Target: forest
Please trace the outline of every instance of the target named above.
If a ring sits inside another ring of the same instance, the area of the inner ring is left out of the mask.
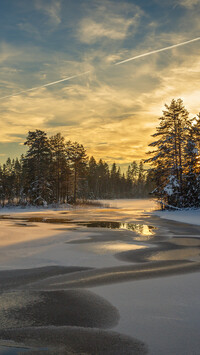
[[[150,158],[144,162],[151,164],[151,173],[155,184],[155,188],[151,193],[157,197],[161,204],[162,208],[181,208],[200,207],[200,159],[199,155],[200,141],[200,113],[191,118],[181,99],[175,100],[174,98],[169,105],[165,105],[165,109],[162,116],[159,120],[159,125],[156,129],[156,133],[152,135],[156,140],[149,145],[154,150],[149,152]]]
[[[19,158],[11,160],[9,157],[4,165],[0,166],[0,200],[1,206],[10,205],[42,205],[70,203],[79,203],[83,201],[95,199],[130,198],[146,197],[152,189],[152,181],[149,172],[145,169],[142,160],[138,165],[134,160],[128,167],[126,173],[121,173],[121,169],[114,162],[110,167],[106,162],[101,159],[97,162],[94,157],[88,157],[86,150],[80,143],[68,141],[66,143],[64,137],[59,133],[48,138],[46,132],[39,130],[29,132],[26,140],[24,143],[27,148],[27,153]]]
[[[13,160],[9,158],[0,168],[0,206],[11,205],[43,205],[69,203],[80,203],[80,201],[119,198],[142,198],[152,196],[156,197],[160,203],[162,208],[177,208],[200,207],[200,161],[199,157],[200,139],[200,113],[191,118],[181,99],[173,99],[169,105],[166,104],[162,115],[159,119],[159,124],[153,136],[154,140],[149,146],[154,149],[148,152],[149,158],[138,163],[134,161],[130,164],[125,172],[121,172],[121,168],[114,163],[110,165],[101,159],[97,162],[93,156],[88,157],[85,147],[77,142],[65,141],[61,133],[48,137],[46,132],[40,130],[30,131],[24,144],[27,148],[26,154]]]

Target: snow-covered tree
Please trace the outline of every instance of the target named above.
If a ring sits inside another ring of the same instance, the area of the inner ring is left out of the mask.
[[[199,170],[199,166],[198,162],[199,158],[199,150],[198,148],[199,144],[198,140],[199,136],[198,126],[194,123],[192,124],[188,133],[187,140],[184,151],[184,169],[183,178],[184,184],[183,193],[184,207],[193,207],[191,206],[199,207],[200,203],[200,187]]]
[[[68,198],[69,189],[68,186],[69,186],[70,172],[69,164],[67,160],[66,150],[65,145],[64,137],[62,137],[60,133],[57,133],[57,134],[51,137],[49,141],[50,145],[51,157],[51,179],[53,187],[53,198],[55,202],[61,203],[65,202]]]
[[[164,203],[171,204],[177,206],[183,206],[183,191],[184,187],[183,176],[184,162],[186,151],[185,149],[187,142],[188,133],[191,127],[191,122],[188,111],[185,108],[181,99],[175,100],[173,99],[170,105],[165,105],[166,108],[163,112],[159,125],[156,129],[156,132],[153,137],[159,138],[148,146],[157,148],[155,150],[148,153],[153,156],[145,161],[150,162],[153,168],[156,181],[156,188],[154,192],[156,196],[163,199]]]
[[[25,176],[25,184],[26,182],[25,191],[26,193],[30,202],[30,203],[38,205],[42,204],[45,205],[51,201],[52,201],[52,186],[50,178],[50,170],[51,154],[49,140],[45,132],[40,130],[34,131],[29,131],[27,139],[24,144],[28,146],[28,150],[24,158],[23,165]]]

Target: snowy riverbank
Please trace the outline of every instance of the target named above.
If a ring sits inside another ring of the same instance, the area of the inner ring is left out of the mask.
[[[170,211],[154,211],[153,214],[158,216],[161,218],[189,224],[200,225],[200,209],[184,209],[186,210]]]
[[[95,201],[100,203],[99,206],[87,205],[80,205],[75,206],[68,204],[59,205],[39,206],[12,206],[8,207],[0,208],[0,215],[15,214],[19,214],[36,213],[55,214],[60,211],[80,210],[94,208],[102,208],[106,207],[115,208],[126,211],[126,215],[127,214],[131,215],[143,214],[149,213],[160,217],[160,218],[189,224],[200,225],[200,209],[195,209],[175,210],[165,211],[157,210],[158,206],[155,199],[115,199],[111,200],[103,200]]]
[[[92,200],[91,203],[85,203],[87,204],[81,203],[80,205],[62,204],[51,205],[43,206],[33,206],[29,205],[25,206],[10,206],[0,207],[0,215],[11,214],[37,213],[49,213],[62,211],[79,210],[95,208],[95,209],[102,208],[113,208],[129,210],[135,213],[136,211],[139,213],[154,211],[157,207],[155,200],[151,199],[110,199],[108,200]]]
[[[40,212],[55,211],[70,210],[74,207],[72,205],[68,204],[60,204],[62,205],[58,205],[40,206],[12,206],[6,207],[8,206],[2,207],[0,207],[0,215],[8,214],[23,213]]]

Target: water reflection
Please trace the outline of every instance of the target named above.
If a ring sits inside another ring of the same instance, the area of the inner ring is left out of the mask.
[[[93,245],[87,246],[87,250],[92,250],[92,251],[97,253],[98,254],[102,254],[109,253],[113,254],[114,253],[132,250],[144,249],[148,247],[144,245],[140,245],[133,243],[128,243],[118,242],[119,243],[110,242],[108,243],[96,243]]]
[[[30,226],[31,225],[26,223],[39,223],[62,224],[73,224],[90,228],[100,228],[115,229],[132,231],[142,236],[153,236],[156,228],[150,225],[141,224],[135,223],[120,222],[112,221],[75,221],[71,219],[46,218],[44,217],[13,217],[1,215],[0,218],[2,220],[13,220],[18,221],[14,224],[19,226],[24,227]]]
[[[140,235],[145,236],[152,236],[154,235],[155,227],[148,225],[132,223],[128,223],[124,222],[125,223],[120,222],[104,221],[97,221],[93,222],[77,222],[78,225],[82,225],[87,227],[90,228],[103,228],[114,229],[127,230],[132,231]]]
[[[17,355],[28,352],[29,354],[31,349],[30,347],[23,347],[17,346],[17,347],[10,345],[0,345],[0,354],[5,355]],[[48,348],[36,348],[36,351],[43,352],[49,351],[48,350]],[[33,349],[34,353],[35,353],[35,348],[34,351]],[[31,352],[32,354],[32,351]]]

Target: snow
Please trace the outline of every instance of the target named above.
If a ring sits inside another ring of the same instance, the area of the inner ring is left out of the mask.
[[[126,211],[127,215],[128,214],[134,213],[134,217],[138,214],[145,213],[151,213],[156,215],[162,218],[179,222],[197,225],[200,225],[200,209],[189,209],[181,210],[173,211],[175,210],[165,211],[157,210],[158,206],[156,200],[152,199],[137,199],[133,200],[125,199],[120,200],[119,198],[115,200],[103,200],[102,202],[109,205],[112,207],[119,208]]]
[[[0,219],[0,270],[6,269],[25,268],[56,265],[73,266],[81,266],[94,267],[123,265],[124,263],[113,257],[115,252],[139,247],[135,245],[130,245],[126,243],[109,242],[100,247],[100,243],[82,244],[71,244],[70,241],[89,238],[100,233],[84,230],[78,226],[74,230],[76,220],[84,220],[88,221],[92,215],[103,220],[107,219],[116,220],[115,214],[119,212],[122,219],[126,216],[131,221],[133,217],[138,216],[145,212],[155,209],[156,205],[153,200],[137,199],[135,200],[102,200],[102,207],[93,207],[89,206],[75,208],[67,205],[52,208],[37,207],[29,207],[23,208],[19,207],[1,208],[0,215],[12,215],[12,219]],[[72,224],[29,222],[25,221],[26,218],[34,217],[62,219],[73,220]],[[114,208],[105,209],[104,205],[105,203]],[[63,211],[67,211],[65,215]]]
[[[192,152],[194,154],[198,155],[198,149],[196,148],[194,148]]]
[[[59,205],[55,206],[51,205],[45,206],[20,206],[0,207],[0,215],[20,213],[24,213],[39,212],[53,211],[66,210],[71,210],[73,207],[71,205],[67,204],[62,204],[64,205]]]
[[[157,206],[157,202],[153,199],[112,199],[107,200],[93,200],[99,203],[103,206],[92,206],[85,205],[75,206],[68,204],[62,204],[43,206],[20,206],[0,207],[0,215],[11,214],[25,213],[40,212],[48,212],[69,210],[95,208],[101,208],[106,206],[123,209],[127,209],[131,208],[135,211],[136,210],[139,212],[148,212],[154,210]]]
[[[174,211],[173,210],[167,211],[154,211],[153,213],[161,218],[168,219],[166,220],[171,220],[179,222],[197,225],[200,225],[200,209],[184,209],[186,210],[182,210]]]
[[[85,239],[98,235],[100,233],[81,230],[73,230],[75,224],[68,224],[67,226],[63,224],[43,223],[29,223],[29,226],[21,225],[11,220],[0,220],[0,270],[17,269],[48,266],[56,265],[61,266],[101,267],[102,267],[102,263],[106,267],[116,266],[124,264],[115,259],[112,252],[105,252],[96,250],[96,246],[90,247],[83,245],[73,244],[69,243],[76,240]]]
[[[200,225],[200,209],[189,209],[174,211],[173,210],[167,211],[155,210],[159,207],[155,199],[114,199],[112,200],[101,200],[98,202],[102,203],[102,207],[106,205],[112,208],[116,208],[118,209],[125,210],[127,215],[128,214],[134,213],[135,216],[142,213],[152,213],[162,218],[175,221],[180,222],[191,224]],[[17,214],[39,212],[37,213],[42,214],[43,212],[52,214],[56,216],[57,212],[62,211],[71,211],[77,209],[75,208],[68,204],[53,206],[51,205],[47,207],[39,206],[41,207],[31,206],[22,207],[20,206],[16,206],[0,208],[0,215]],[[83,206],[77,208],[78,210],[88,209],[88,206]]]
[[[200,225],[200,210],[162,211],[155,211],[157,205],[154,200],[139,199],[135,200],[105,200],[101,202],[110,206],[109,210],[95,207],[91,213],[91,207],[76,209],[69,206],[52,207],[3,208],[0,212],[2,214],[16,214],[12,220],[0,219],[0,270],[58,265],[71,266],[94,267],[98,268],[114,266],[127,265],[127,263],[114,257],[115,252],[139,247],[134,244],[128,244],[125,239],[120,242],[107,240],[103,243],[75,244],[69,243],[73,241],[88,239],[105,232],[87,230],[79,226],[75,229],[74,221],[96,219],[105,220],[105,215],[110,220],[135,221],[140,216],[146,214],[155,214],[163,218],[188,223]],[[158,355],[179,354],[184,355],[197,354],[196,350],[199,349],[199,329],[200,325],[199,312],[200,305],[199,300],[200,273],[183,275],[106,285],[90,288],[92,292],[104,298],[119,310],[120,318],[118,325],[113,330],[137,338],[148,344],[149,350],[149,355]],[[51,223],[27,222],[19,219],[28,215],[28,217],[35,216],[36,212],[43,217],[65,218],[69,219],[69,224]],[[68,211],[66,215],[62,214],[64,210]],[[145,247],[144,243],[140,243],[141,247]],[[106,230],[106,234],[113,232]]]
[[[172,196],[173,194],[173,190],[172,186],[166,185],[168,186],[164,187],[164,190],[168,196]]]
[[[111,207],[122,209],[127,209],[125,210],[131,209],[129,210],[134,211],[134,214],[135,216],[135,212],[140,213],[145,212],[149,212],[156,209],[157,205],[157,204],[156,200],[152,199],[114,199],[112,200],[101,200],[102,203]]]
[[[199,329],[200,325],[199,308],[199,293],[200,273],[194,273],[194,274],[174,276],[165,278],[161,278],[128,282],[91,288],[90,290],[110,302],[119,310],[120,316],[120,320],[117,326],[112,330],[134,337],[143,341],[148,345],[148,355],[173,355],[177,354],[186,355],[192,354],[196,355],[200,353],[195,350],[199,349]]]

